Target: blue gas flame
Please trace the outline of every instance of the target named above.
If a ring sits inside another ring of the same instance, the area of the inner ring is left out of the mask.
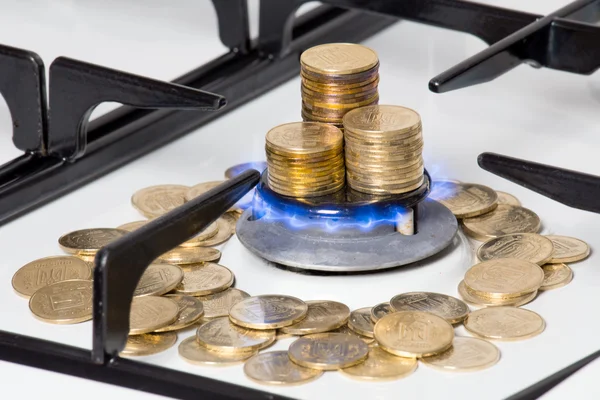
[[[254,161],[236,165],[228,169],[226,173],[227,178],[232,178],[250,169],[254,169],[261,173],[268,167],[265,161]],[[252,205],[254,195],[255,191],[256,190],[252,189],[237,202],[234,206],[244,210],[248,208]]]

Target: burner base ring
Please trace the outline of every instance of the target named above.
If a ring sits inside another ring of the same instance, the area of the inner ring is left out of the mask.
[[[336,237],[335,233],[293,231],[277,221],[252,220],[252,208],[247,209],[240,218],[237,224],[237,236],[241,243],[253,253],[269,261],[295,268],[331,272],[356,272],[391,268],[409,264],[430,257],[446,248],[452,241],[458,229],[457,221],[453,214],[443,205],[435,201],[428,199],[419,204],[418,233],[409,237],[396,232],[392,232],[378,236],[362,237],[358,231],[356,238],[344,238]]]

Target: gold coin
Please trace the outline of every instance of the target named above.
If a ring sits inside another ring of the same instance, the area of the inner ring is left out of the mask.
[[[184,275],[182,269],[176,265],[166,264],[150,264],[143,273],[134,292],[134,296],[136,297],[152,295],[158,296],[167,293],[175,288],[182,280]]]
[[[294,122],[280,125],[268,131],[266,137],[267,145],[273,150],[279,150],[281,155],[312,155],[334,150],[340,148],[343,144],[343,134],[339,129],[327,124],[303,122]]]
[[[182,185],[156,185],[139,190],[132,196],[131,201],[133,207],[139,211],[143,215],[148,218],[154,218],[162,215],[182,205],[186,202],[185,198],[185,194],[190,188]]]
[[[257,351],[268,346],[275,341],[276,334],[275,330],[258,330],[248,329],[231,323],[228,318],[222,317],[211,320],[201,325],[198,329],[196,335],[199,344],[209,349],[219,351],[233,353]]]
[[[366,106],[370,106],[378,103],[379,98],[379,94],[376,92],[372,95],[363,100],[352,103],[340,103],[336,104],[328,103],[314,103],[308,102],[306,98],[303,98],[302,104],[304,109],[310,110],[311,114],[314,114],[326,116],[331,112],[336,113],[344,113],[354,109]]]
[[[514,196],[508,193],[500,191],[496,191],[496,192],[498,196],[498,205],[503,204],[517,206],[521,206],[521,202]]]
[[[292,343],[289,348],[289,358],[296,364],[306,367],[321,370],[336,370],[342,368],[347,368],[362,362],[367,358],[369,348],[364,342],[353,336],[340,333],[321,333],[303,336]]]
[[[528,293],[522,296],[498,299],[483,297],[485,296],[479,296],[472,292],[465,286],[464,281],[461,281],[458,286],[458,291],[462,299],[469,304],[480,307],[503,306],[509,306],[518,307],[528,303],[536,298],[538,291]]]
[[[353,82],[336,81],[329,79],[329,82],[318,82],[313,75],[309,77],[303,73],[304,69],[301,69],[301,89],[304,88],[324,94],[335,94],[339,95],[360,93],[364,91],[367,91],[374,86],[378,86],[380,79],[378,68],[378,66],[375,66],[364,75],[359,79]],[[324,75],[324,77],[331,78],[331,75]]]
[[[351,312],[348,322],[348,328],[360,335],[372,338],[374,337],[373,328],[374,330],[374,324],[371,318],[371,307],[364,307]]]
[[[181,265],[202,263],[203,262],[218,262],[221,257],[221,252],[217,249],[202,247],[188,247],[184,248],[176,248],[158,257],[158,261]]]
[[[473,266],[465,273],[464,282],[466,287],[479,296],[491,298],[506,298],[522,296],[528,293],[538,290],[542,283],[544,278],[544,271],[537,265],[527,261],[507,258],[508,259],[498,259],[482,262]]]
[[[481,339],[468,337],[455,337],[452,346],[447,350],[439,355],[428,357],[424,357],[421,361],[426,365],[443,371],[464,372],[469,372],[482,370],[490,367],[496,364],[500,358],[500,351],[495,345],[487,341]]]
[[[344,128],[358,134],[359,133],[365,137],[374,136],[372,137],[390,136],[398,138],[403,134],[411,131],[417,125],[421,123],[421,119],[419,115],[416,111],[405,107],[390,105],[374,105],[353,110],[345,114],[343,121]]]
[[[371,308],[370,315],[370,317],[373,323],[375,323],[385,315],[394,312],[390,304],[390,303],[385,302],[387,303],[381,303]]]
[[[230,288],[226,290],[212,295],[197,297],[202,303],[204,307],[204,318],[208,319],[220,317],[228,317],[229,314],[229,310],[233,305],[242,300],[250,297],[250,295],[245,292],[235,288]]]
[[[554,251],[553,241],[543,236],[533,233],[518,233],[500,236],[489,240],[481,245],[476,253],[480,261],[485,261],[502,258],[513,258],[528,261],[542,266],[552,258]]]
[[[178,306],[178,312],[177,319],[171,324],[165,327],[155,330],[155,332],[168,332],[183,329],[192,325],[198,322],[204,314],[203,305],[201,301],[195,297],[183,295],[170,294],[164,296],[176,302]]]
[[[139,220],[141,221],[136,221],[124,224],[117,227],[117,229],[125,230],[126,231],[131,232],[136,230],[143,226],[149,222],[149,220]]]
[[[471,333],[477,336],[489,339],[498,340],[521,340],[530,338],[539,334],[545,329],[545,323],[541,316],[532,311],[520,308],[510,307],[488,307],[472,312],[467,318],[464,324],[465,328]]]
[[[71,232],[60,237],[58,241],[61,248],[66,252],[71,254],[84,253],[88,253],[85,255],[94,255],[102,247],[120,238],[128,233],[128,231],[111,228],[96,228],[94,229],[84,229]]]
[[[185,192],[184,196],[186,201],[190,201],[195,198],[203,194],[212,189],[225,182],[224,180],[222,181],[217,181],[203,182],[196,185],[190,188]],[[238,208],[234,204],[228,211],[236,211]]]
[[[477,217],[464,219],[462,222],[464,232],[470,236],[478,240],[483,241],[503,235],[515,233],[536,233],[540,230],[541,222],[538,216],[532,211],[524,207],[505,205],[499,205],[496,209],[486,214]]]
[[[253,329],[276,329],[295,324],[305,318],[308,308],[306,303],[301,300],[291,296],[279,295],[262,295],[252,297],[242,300],[231,307],[229,311],[229,317],[231,321],[237,325]]]
[[[347,326],[349,325],[345,325],[335,330],[331,331],[331,333],[339,333],[351,335],[356,337],[363,341],[363,342],[367,344],[371,344],[374,343],[374,338],[361,335],[352,330]]]
[[[326,332],[336,329],[346,324],[350,314],[349,308],[345,305],[339,302],[331,301],[318,300],[316,301],[306,301],[308,307],[306,317],[299,322],[279,329],[284,333],[295,335],[302,335]]]
[[[432,313],[444,319],[451,324],[455,324],[464,320],[470,311],[467,305],[462,301],[454,297],[443,294],[428,292],[411,292],[394,296],[390,301],[392,311],[419,311]]]
[[[203,246],[204,242],[214,237],[218,234],[218,226],[216,222],[212,222],[209,226],[192,238],[185,242],[179,245],[179,247],[190,247]],[[121,229],[126,230],[131,232],[140,228],[151,221],[147,220],[145,221],[137,221],[125,224],[116,229]]]
[[[338,161],[343,155],[343,142],[337,144],[335,148],[326,151],[313,153],[304,154],[279,151],[268,144],[265,146],[266,156],[269,165],[274,162],[283,165],[288,164],[293,167],[300,167],[304,166],[309,167],[322,167]],[[328,126],[325,124],[319,124],[322,125]]]
[[[38,289],[58,282],[75,279],[84,280],[90,280],[92,275],[92,270],[89,264],[79,258],[71,256],[52,256],[38,259],[28,263],[22,267],[13,275],[12,282],[12,286],[17,293],[22,296],[28,298],[34,294]]]
[[[378,187],[372,186],[368,186],[358,182],[348,179],[348,185],[353,189],[360,192],[379,195],[392,194],[398,194],[407,193],[414,190],[419,188],[423,183],[423,178],[421,178],[416,183],[409,186],[401,185],[400,186],[386,185],[382,184]]]
[[[167,326],[173,323],[178,317],[179,308],[176,302],[170,299],[164,297],[150,296],[136,297],[132,300],[130,312],[130,326],[129,335],[135,335],[148,333]]]
[[[443,352],[451,346],[455,334],[451,324],[441,317],[430,313],[418,311],[402,311],[386,315],[375,324],[374,331],[374,336],[380,347],[387,352],[403,357],[423,357],[437,354]],[[427,332],[426,337],[421,332]]]
[[[74,256],[85,262],[93,269],[95,266],[95,257],[96,253],[91,254],[79,253],[80,254],[75,254]]]
[[[416,358],[399,357],[391,354],[383,350],[378,346],[374,346],[369,349],[368,357],[364,362],[354,366],[340,370],[343,374],[355,379],[369,381],[387,381],[400,379],[411,374],[416,370],[418,363]]]
[[[444,182],[435,187],[430,196],[447,207],[457,218],[468,218],[477,216],[488,213],[497,207],[497,195],[494,190],[486,186],[468,183],[462,183]]]
[[[570,267],[562,262],[558,264],[547,264],[542,267],[544,274],[544,279],[542,285],[539,290],[546,290],[555,289],[567,285],[571,281],[573,277],[573,273]]]
[[[211,350],[199,344],[195,335],[182,341],[178,348],[178,352],[181,358],[192,364],[211,366],[224,366],[237,364],[246,360],[256,354],[256,351],[229,353]]]
[[[548,262],[553,263],[562,263],[579,261],[587,258],[590,253],[590,247],[583,241],[572,237],[553,235],[546,235],[547,238],[551,240],[554,245],[554,253],[551,260]]]
[[[177,334],[174,332],[167,332],[165,333],[151,333],[129,336],[124,349],[120,352],[120,356],[145,356],[159,353],[168,349],[177,343]]]
[[[29,299],[29,307],[34,316],[42,321],[57,324],[73,324],[83,322],[92,319],[93,299],[93,283],[89,280],[69,280],[55,283],[38,289]]]
[[[302,53],[300,58],[300,62],[303,69],[320,74],[328,74],[341,75],[354,74],[369,70],[377,65],[379,61],[376,53],[368,47],[356,44],[346,43],[330,43],[312,47]]]
[[[237,217],[234,217],[229,211],[220,217],[216,222],[218,228],[216,235],[203,241],[199,243],[199,246],[204,247],[210,247],[219,245],[225,242],[231,238],[235,232],[235,229],[237,221]]]
[[[250,379],[258,383],[262,384],[283,386],[303,384],[314,380],[318,378],[323,374],[322,370],[307,368],[294,363],[290,359],[287,351],[272,351],[254,355],[244,365],[244,373]]]
[[[186,266],[183,275],[183,279],[175,288],[175,293],[196,296],[204,296],[224,291],[232,285],[234,281],[234,275],[229,269],[219,264],[211,263],[204,263],[193,267]]]

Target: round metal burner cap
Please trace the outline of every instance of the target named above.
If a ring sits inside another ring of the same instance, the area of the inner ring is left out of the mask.
[[[264,219],[252,220],[252,209],[246,210],[240,218],[237,225],[237,235],[242,244],[255,254],[272,262],[295,268],[333,272],[346,272],[385,269],[409,264],[429,257],[441,251],[451,243],[458,229],[456,218],[446,207],[435,201],[429,199],[419,204],[418,234],[406,236],[394,231],[377,236],[363,235],[358,231],[356,237],[339,237],[333,232],[320,232],[290,229],[282,222]]]

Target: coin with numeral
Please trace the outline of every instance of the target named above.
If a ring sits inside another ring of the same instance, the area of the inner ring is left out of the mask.
[[[336,370],[342,368],[346,368],[363,362],[368,357],[368,346],[362,340],[350,335],[339,333],[322,333],[303,336],[298,339],[289,346],[289,358],[295,363],[305,367],[323,370]]]

